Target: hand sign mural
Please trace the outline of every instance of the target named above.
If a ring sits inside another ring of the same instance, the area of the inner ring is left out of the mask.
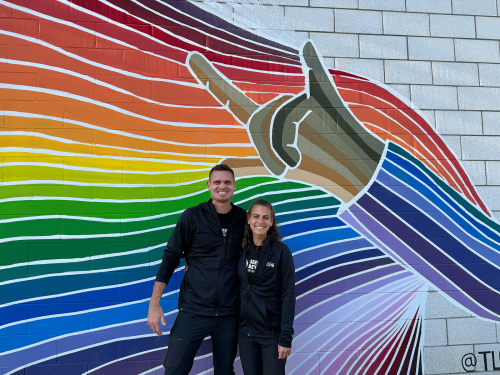
[[[372,79],[325,68],[318,49],[308,40],[298,49],[254,35],[184,1],[13,1],[0,1],[0,67],[2,167],[0,234],[0,374],[163,374],[162,364],[169,338],[168,331],[175,319],[178,287],[182,279],[182,264],[165,291],[162,306],[166,314],[167,330],[161,338],[149,331],[145,322],[152,284],[168,237],[184,209],[209,198],[203,186],[211,166],[222,161],[233,167],[239,180],[234,202],[246,209],[257,196],[273,202],[282,233],[295,258],[297,300],[294,344],[286,366],[289,374],[425,374],[421,351],[425,292],[432,286],[454,303],[480,317],[497,322],[500,313],[498,268],[500,231],[461,166],[439,136],[407,100]],[[199,350],[192,373],[212,373],[211,344],[208,338]]]

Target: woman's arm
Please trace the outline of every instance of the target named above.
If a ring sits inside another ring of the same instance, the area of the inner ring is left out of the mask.
[[[293,333],[293,324],[295,313],[295,269],[292,254],[288,247],[285,244],[281,256],[280,265],[279,269],[281,282],[282,311],[281,328],[281,332],[278,344],[280,347],[287,348],[291,348],[291,345]]]

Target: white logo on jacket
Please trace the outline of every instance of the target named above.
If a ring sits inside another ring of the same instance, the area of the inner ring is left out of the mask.
[[[269,267],[274,267],[274,263],[270,262],[267,262],[266,266]]]

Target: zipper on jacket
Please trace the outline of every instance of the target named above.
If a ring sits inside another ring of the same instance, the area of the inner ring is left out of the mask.
[[[268,256],[270,252],[267,253],[263,263],[262,259],[264,255],[264,245],[261,253],[259,257],[259,262],[257,266],[257,268],[250,282],[248,282],[248,273],[245,266],[245,269],[247,280],[248,285],[247,290],[248,295],[249,293],[248,302],[248,312],[247,310],[249,324],[248,335],[249,336],[250,336],[252,323],[253,323],[251,312],[251,300],[252,292],[251,287],[253,282],[257,276],[262,267],[262,264],[266,261]],[[246,256],[245,254],[245,258],[246,260]],[[267,245],[266,248],[267,250]]]

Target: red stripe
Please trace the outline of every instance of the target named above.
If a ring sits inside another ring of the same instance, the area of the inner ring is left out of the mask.
[[[379,86],[371,82],[362,82],[354,80],[344,76],[333,76],[336,84],[340,87],[348,88],[362,91],[386,101],[394,105],[395,107],[404,112],[411,118],[420,125],[422,129],[418,129],[415,125],[410,131],[414,134],[419,134],[424,130],[429,138],[435,142],[439,147],[439,153],[445,154],[441,157],[436,157],[443,162],[449,160],[456,169],[456,171],[450,166],[446,168],[450,174],[459,177],[459,184],[463,189],[464,193],[473,203],[477,202],[486,214],[490,216],[489,212],[477,193],[465,172],[455,157],[444,143],[440,137],[425,120],[403,102],[386,90]],[[459,176],[456,175],[457,171]]]

